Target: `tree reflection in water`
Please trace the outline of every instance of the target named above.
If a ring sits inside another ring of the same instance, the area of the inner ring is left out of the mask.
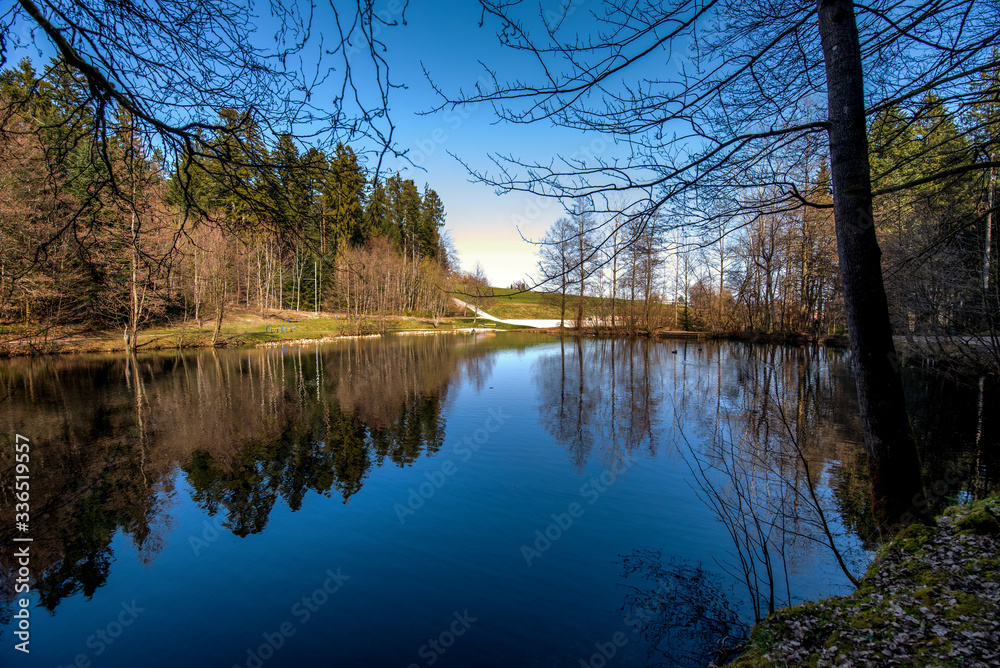
[[[714,551],[710,565],[693,566],[670,555],[668,545],[647,547],[624,558],[626,581],[641,576],[658,585],[646,588],[630,584],[622,612],[654,611],[640,628],[653,660],[658,655],[668,665],[705,664],[716,650],[730,648],[741,629],[778,607],[803,600],[793,581],[806,566],[824,560],[843,571],[839,579],[848,586],[863,570],[877,538],[848,355],[827,349],[731,344],[562,339],[559,350],[536,361],[534,380],[540,403],[540,419],[553,439],[567,449],[571,463],[582,469],[593,456],[612,467],[626,451],[643,449],[653,456],[681,457],[692,472],[687,480],[725,528],[732,541]],[[947,483],[948,493],[938,492],[938,508],[956,494],[980,495],[997,488],[997,462],[983,466],[983,411],[971,416],[954,386],[942,393],[942,382],[924,377],[910,384],[925,395],[934,393],[936,401],[910,405],[916,422],[935,424],[944,413],[951,417],[945,429],[918,430],[927,476]],[[740,585],[739,591],[720,589],[723,582]],[[978,403],[983,403],[983,386],[977,383]]]
[[[760,491],[783,479],[794,481],[784,495],[766,496],[788,521],[765,544],[786,550],[773,574],[779,586],[785,571],[793,574],[821,544],[804,537],[816,528],[798,490],[823,489],[822,506],[842,521],[841,534],[873,536],[864,466],[846,356],[823,350],[703,343],[695,345],[639,340],[520,339],[424,337],[385,341],[354,341],[327,347],[119,356],[98,356],[9,360],[0,364],[0,394],[10,425],[25,425],[33,442],[46,444],[32,453],[33,588],[50,611],[72,595],[90,596],[108,580],[115,535],[125,536],[146,566],[153,562],[170,530],[177,483],[189,485],[195,501],[239,537],[262,532],[279,500],[298,511],[312,492],[349,502],[379,465],[405,466],[442,449],[447,425],[444,417],[451,386],[464,381],[481,390],[489,385],[498,350],[552,343],[532,369],[541,423],[577,468],[595,459],[614,471],[629,454],[667,458],[697,457],[714,485],[732,484],[726,466]],[[950,481],[936,493],[939,506],[958,494],[984,494],[996,488],[995,416],[980,407],[990,405],[993,388],[979,384],[974,395],[926,381],[913,384],[923,405],[912,407],[929,479]],[[697,569],[672,560],[669,546],[651,545],[667,558],[657,566],[704,588],[719,575],[733,551]],[[16,566],[5,551],[0,559],[0,622],[9,618]],[[13,432],[0,433],[0,480],[13,478]],[[13,538],[14,503],[0,503],[0,543]],[[731,600],[742,610],[753,610],[752,601],[741,594]],[[796,458],[795,442],[810,465],[808,473]],[[770,596],[756,607],[767,612]],[[975,444],[968,452],[955,444]],[[702,624],[701,631],[724,628]]]
[[[13,360],[0,367],[0,394],[9,395],[4,407],[12,424],[31,426],[31,441],[46,445],[32,453],[32,500],[34,535],[32,566],[37,579],[31,584],[46,608],[53,611],[62,600],[79,592],[88,598],[106,582],[113,559],[112,540],[119,531],[130,538],[143,565],[152,564],[173,521],[169,514],[178,468],[191,486],[194,500],[212,515],[223,514],[223,525],[239,537],[262,532],[278,499],[297,511],[309,491],[348,500],[359,491],[371,468],[390,462],[401,467],[442,447],[446,425],[442,415],[450,384],[465,378],[483,385],[492,371],[491,347],[442,336],[401,339],[392,343],[356,341],[330,347],[126,356],[99,356]],[[16,567],[5,553],[0,568],[0,622],[10,617]],[[0,507],[0,543],[13,538],[13,502]],[[14,464],[12,447],[2,447],[0,470],[7,480]]]
[[[665,348],[639,339],[605,339],[584,342],[579,337],[568,341],[561,337],[559,353],[542,357],[536,362],[533,378],[539,398],[540,420],[553,439],[566,448],[575,467],[582,468],[598,448],[602,462],[609,468],[615,468],[622,462],[624,454],[641,448],[655,454],[664,432],[652,429],[662,401],[661,393],[653,391],[653,369],[662,365]]]

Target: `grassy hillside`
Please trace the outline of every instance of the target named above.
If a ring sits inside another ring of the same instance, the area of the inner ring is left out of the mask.
[[[506,288],[492,288],[496,296],[489,300],[485,310],[496,317],[504,319],[546,319],[559,318],[559,296],[535,291],[521,292]]]
[[[493,288],[494,296],[484,310],[494,316],[503,319],[560,319],[560,294],[535,291],[522,292],[507,288]],[[586,296],[584,303],[584,315],[589,316],[610,312],[610,298]],[[578,296],[568,294],[566,298],[566,319],[576,318]],[[618,300],[616,309],[623,309],[629,303],[623,300]],[[454,295],[459,299],[470,301],[467,297],[458,292]],[[642,309],[642,302],[638,302],[638,308]]]

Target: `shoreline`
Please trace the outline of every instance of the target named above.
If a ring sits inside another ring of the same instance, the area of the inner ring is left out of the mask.
[[[398,315],[389,320],[395,325],[380,333],[372,331],[358,333],[352,323],[344,315],[331,313],[309,314],[292,321],[284,319],[296,315],[277,312],[266,316],[237,312],[225,321],[217,344],[212,346],[212,330],[182,324],[140,331],[136,353],[155,351],[224,348],[251,349],[255,348],[326,343],[364,338],[375,338],[387,335],[413,335],[507,331],[543,331],[517,327],[486,328],[470,325],[470,318],[449,318],[434,324],[432,319]],[[57,329],[44,329],[15,336],[8,333],[6,338],[0,341],[0,358],[31,357],[96,353],[114,354],[125,353],[125,347],[119,332],[65,327]],[[290,324],[295,325],[293,330],[278,331],[279,326]]]
[[[743,332],[719,333],[663,329],[653,331],[615,332],[603,327],[588,327],[578,330],[573,328],[512,326],[484,327],[467,324],[468,318],[456,318],[439,322],[438,326],[433,326],[430,320],[396,315],[398,323],[421,323],[428,326],[420,328],[392,328],[382,333],[340,333],[331,327],[317,330],[311,335],[282,338],[274,336],[280,332],[265,332],[265,328],[284,322],[275,314],[263,317],[242,313],[226,323],[231,332],[223,332],[218,345],[211,345],[211,330],[188,328],[184,325],[139,334],[141,340],[136,352],[159,350],[278,347],[284,345],[304,345],[383,336],[419,336],[423,335],[515,331],[561,336],[645,338],[653,340],[678,340],[723,341],[799,346],[821,345],[828,348],[850,349],[849,342],[844,334],[818,337],[801,333],[751,333]],[[119,353],[126,351],[118,333],[108,332],[79,331],[68,328],[61,332],[20,336],[0,341],[0,358],[92,353]],[[932,352],[930,344],[910,344],[902,337],[895,337],[900,356],[947,363],[939,343]],[[302,326],[327,319],[332,326],[347,322],[341,315],[324,313],[317,317],[306,317],[292,323]],[[245,328],[250,321],[257,327]],[[242,331],[231,331],[242,326]]]
[[[842,337],[824,337],[817,341],[800,334],[770,334],[766,335],[722,334],[695,331],[669,330],[626,332],[613,332],[606,328],[594,327],[580,329],[552,327],[487,327],[466,325],[450,326],[454,321],[439,323],[447,326],[410,329],[391,329],[382,333],[342,334],[327,330],[317,331],[315,336],[258,340],[263,336],[278,334],[262,331],[265,327],[274,326],[272,318],[259,318],[258,328],[223,334],[217,345],[211,345],[211,332],[206,330],[174,329],[155,330],[152,334],[138,334],[143,339],[135,352],[223,348],[241,348],[245,349],[329,343],[337,341],[388,336],[417,336],[467,333],[526,332],[559,336],[646,338],[653,340],[695,340],[736,341],[792,345],[822,345],[839,348],[847,346]],[[60,334],[49,336],[26,336],[0,341],[0,358],[29,357],[94,353],[125,353],[124,345],[116,335],[108,331],[80,333],[69,330]],[[229,325],[245,324],[248,316],[241,316],[238,320],[231,321]],[[310,323],[309,318],[294,323],[300,325]]]
[[[1000,497],[947,508],[931,525],[913,524],[879,548],[858,589],[849,595],[831,597],[778,610],[754,626],[742,654],[726,666],[733,668],[758,668],[796,665],[823,667],[863,665],[898,666],[1000,666]]]

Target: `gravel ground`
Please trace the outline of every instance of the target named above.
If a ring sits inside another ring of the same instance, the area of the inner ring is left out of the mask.
[[[778,611],[755,627],[746,652],[730,666],[806,666],[829,667],[875,666],[955,666],[983,668],[1000,666],[1000,499],[949,508],[934,527],[912,525],[880,549],[857,591],[847,597],[835,597]]]

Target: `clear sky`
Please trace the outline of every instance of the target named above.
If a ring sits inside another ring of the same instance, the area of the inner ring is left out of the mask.
[[[425,67],[437,84],[451,94],[472,90],[485,71],[482,62],[497,70],[501,79],[515,78],[531,65],[522,56],[500,46],[496,33],[498,22],[489,20],[480,28],[481,10],[478,3],[440,0],[413,0],[405,10],[405,25],[379,29],[378,38],[386,44],[391,80],[406,87],[391,91],[390,104],[397,147],[408,150],[411,163],[395,159],[382,167],[413,179],[420,189],[426,182],[438,192],[446,207],[446,224],[463,269],[470,270],[480,261],[493,285],[506,286],[519,279],[531,281],[536,269],[536,247],[521,238],[538,239],[563,212],[560,202],[519,192],[500,196],[491,187],[473,181],[460,159],[473,168],[491,171],[490,154],[508,155],[529,161],[545,162],[559,155],[607,155],[616,149],[611,139],[543,125],[499,125],[493,109],[487,104],[425,114],[441,103],[424,73]],[[574,23],[590,22],[588,11],[599,8],[596,0],[540,0],[539,4],[522,7],[527,12],[566,17],[564,30],[574,30]],[[258,31],[250,41],[273,45],[274,24],[267,2],[256,2]],[[322,36],[326,48],[335,36],[328,8],[317,4],[312,37]],[[374,12],[387,21],[402,21],[403,3],[398,0],[377,0]],[[34,47],[24,54],[41,62],[54,54],[51,46],[38,30]],[[18,25],[24,45],[31,45],[27,22]],[[352,66],[364,70],[364,53],[352,57]],[[7,64],[14,64],[20,56],[12,53]],[[372,147],[354,146],[361,153]],[[359,87],[366,85],[362,76]]]
[[[406,10],[406,25],[384,30],[380,36],[386,43],[393,80],[407,85],[407,89],[394,91],[392,111],[400,147],[409,149],[409,158],[426,172],[400,161],[389,164],[391,170],[400,170],[420,186],[427,181],[439,193],[447,210],[446,224],[464,269],[471,270],[478,260],[494,285],[504,286],[535,273],[536,247],[520,238],[538,239],[563,212],[560,202],[519,192],[498,196],[491,187],[470,181],[469,173],[452,154],[476,169],[490,169],[489,154],[508,154],[521,158],[545,161],[558,154],[599,153],[613,147],[609,139],[545,126],[498,124],[493,109],[487,105],[446,110],[429,115],[417,115],[441,103],[422,71],[425,67],[436,83],[450,93],[472,90],[485,71],[479,61],[508,73],[517,71],[517,55],[499,46],[495,20],[479,28],[480,14],[478,3],[412,2]],[[377,2],[376,11],[397,18],[401,3]],[[542,0],[543,11],[564,11],[564,6],[557,0]],[[582,12],[587,2],[576,2],[569,13]]]

